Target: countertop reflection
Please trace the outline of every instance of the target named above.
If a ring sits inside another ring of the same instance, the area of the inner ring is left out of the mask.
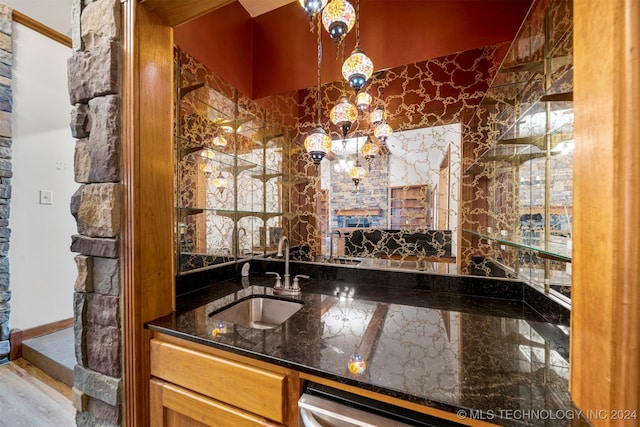
[[[272,278],[257,276],[225,282],[187,297],[191,307],[148,323],[151,329],[265,361],[451,412],[461,410],[478,410],[495,417],[490,422],[506,425],[547,425],[544,417],[517,419],[518,411],[550,411],[563,415],[572,409],[568,389],[568,338],[560,327],[546,321],[525,304],[519,302],[440,294],[412,289],[393,289],[377,286],[349,286],[342,282],[310,280],[302,284],[304,307],[275,329],[258,330],[231,324],[222,324],[211,313],[246,296],[259,294],[272,295]],[[364,372],[356,374],[349,370],[349,361],[356,352],[367,363]],[[554,425],[570,425],[568,420],[555,420]]]

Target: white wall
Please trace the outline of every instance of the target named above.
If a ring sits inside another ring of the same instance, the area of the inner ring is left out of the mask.
[[[77,233],[75,221],[70,212],[70,197],[78,187],[73,178],[73,164],[74,142],[69,127],[71,109],[67,87],[66,60],[72,54],[70,49],[19,24],[13,24],[13,123],[12,164],[13,170],[11,212],[9,226],[12,231],[9,251],[12,299],[11,304],[10,327],[24,329],[73,317],[73,290],[76,274],[74,254],[70,252],[71,235]],[[51,191],[53,205],[39,204],[39,190]]]

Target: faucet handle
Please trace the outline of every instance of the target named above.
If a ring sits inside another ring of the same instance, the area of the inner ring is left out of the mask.
[[[309,277],[310,276],[306,275],[299,274],[294,277],[292,287],[293,290],[300,290],[299,282],[299,278],[309,279]]]
[[[277,276],[276,277],[276,282],[274,288],[277,289],[283,288],[282,287],[281,276],[276,272],[266,272],[266,274],[273,275]]]

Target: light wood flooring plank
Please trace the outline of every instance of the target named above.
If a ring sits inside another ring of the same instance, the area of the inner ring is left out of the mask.
[[[69,427],[75,425],[75,410],[70,399],[71,389],[62,383],[50,377],[22,358],[4,365],[0,366],[0,427]]]

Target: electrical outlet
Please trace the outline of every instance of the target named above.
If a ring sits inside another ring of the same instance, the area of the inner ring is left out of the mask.
[[[39,193],[39,201],[41,205],[52,205],[53,203],[52,195],[52,191],[46,190],[40,190]]]

